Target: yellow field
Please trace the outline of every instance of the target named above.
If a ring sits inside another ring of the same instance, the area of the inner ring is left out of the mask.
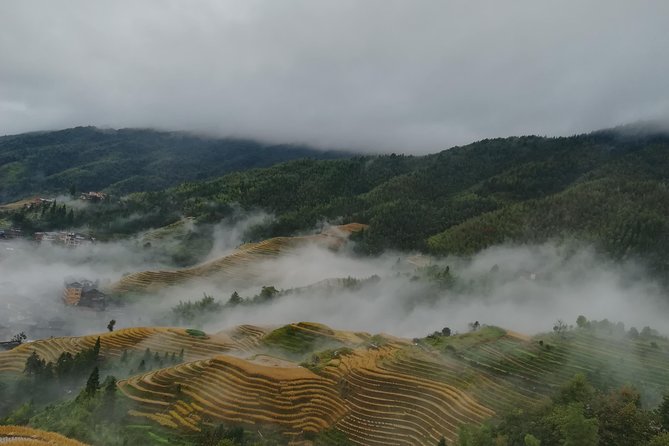
[[[10,203],[4,204],[5,205],[0,205],[0,210],[4,210],[11,211],[21,209],[25,206],[30,204],[34,202],[34,198],[27,198],[29,199],[25,199]]]
[[[93,347],[99,336],[101,343],[101,356],[106,357],[120,357],[124,351],[143,351],[148,348],[160,354],[178,354],[184,349],[184,359],[190,361],[209,357],[223,353],[241,354],[251,351],[265,333],[264,329],[251,326],[240,326],[233,330],[219,333],[203,338],[191,336],[182,328],[147,327],[129,328],[89,336],[52,338],[23,344],[13,350],[0,352],[0,372],[20,373],[24,369],[26,360],[33,351],[48,362],[55,361],[64,352],[75,353]]]
[[[12,446],[86,446],[85,444],[68,438],[56,433],[39,430],[21,426],[0,426],[0,444],[6,444]]]
[[[311,243],[335,249],[345,243],[347,237],[350,233],[362,230],[366,225],[351,223],[351,224],[332,227],[320,234],[306,236],[288,237],[277,237],[257,243],[248,243],[239,247],[236,251],[229,255],[189,268],[164,271],[146,271],[134,273],[124,277],[109,288],[113,294],[152,292],[167,286],[180,284],[196,278],[213,277],[222,280],[236,280],[243,281],[252,278],[256,273],[252,267],[264,260],[271,259]]]
[[[443,435],[450,443],[456,441],[459,428],[465,424],[478,424],[497,413],[530,406],[541,401],[578,373],[594,376],[601,374],[620,383],[632,383],[644,391],[658,392],[669,387],[669,342],[617,337],[576,330],[563,337],[547,335],[532,338],[495,327],[486,327],[472,333],[415,342],[395,337],[339,331],[318,323],[300,322],[273,329],[245,325],[203,337],[192,336],[180,328],[135,328],[100,335],[102,355],[118,356],[125,350],[143,350],[147,347],[160,354],[184,350],[186,362],[133,376],[118,383],[121,393],[134,402],[130,415],[174,429],[197,432],[207,425],[241,425],[260,431],[265,424],[277,428],[295,445],[309,445],[309,435],[328,428],[340,430],[355,444],[370,446],[435,445]],[[51,361],[65,350],[74,352],[93,345],[97,336],[75,338],[58,338],[26,344],[12,351],[0,353],[0,371],[16,373],[21,371],[26,358],[34,350]]]

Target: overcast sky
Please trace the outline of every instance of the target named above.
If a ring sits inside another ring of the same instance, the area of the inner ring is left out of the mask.
[[[250,137],[279,142],[304,142],[320,146],[384,152],[426,153],[488,137],[524,134],[567,135],[639,120],[669,118],[669,1],[619,0],[501,1],[340,0],[326,1],[307,0],[167,1],[16,0],[0,2],[0,134],[85,125],[117,127],[142,127],[202,131],[219,135]]]

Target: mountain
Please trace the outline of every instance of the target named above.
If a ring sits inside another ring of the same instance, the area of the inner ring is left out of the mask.
[[[245,244],[226,255],[190,268],[179,269],[166,271],[145,271],[132,273],[125,276],[119,281],[111,285],[110,290],[115,296],[127,293],[142,293],[155,292],[164,287],[185,283],[192,280],[205,278],[227,284],[235,283],[242,284],[259,273],[254,270],[258,264],[281,255],[285,255],[296,249],[309,245],[314,245],[333,250],[346,243],[346,239],[350,234],[363,230],[365,226],[356,224],[351,224],[343,226],[336,226],[325,232],[313,235],[290,237],[277,237],[257,243],[249,243]]]
[[[257,167],[265,167],[280,162],[298,158],[328,159],[349,156],[344,152],[321,151],[298,145],[271,145],[244,139],[221,139],[202,137],[186,133],[136,129],[101,129],[93,127],[79,127],[58,131],[40,132],[0,137],[0,204],[35,194],[66,193],[72,185],[79,191],[106,191],[119,195],[131,192],[163,189],[190,180],[203,180],[223,175],[229,172]]]
[[[554,239],[576,239],[592,244],[616,259],[643,257],[658,272],[669,272],[669,223],[666,218],[669,207],[669,136],[661,132],[640,131],[632,127],[601,131],[569,137],[551,138],[533,136],[491,139],[421,157],[399,155],[365,156],[332,160],[294,160],[267,168],[234,172],[213,180],[183,183],[171,189],[130,195],[124,201],[77,211],[73,224],[87,225],[100,235],[122,233],[168,225],[187,215],[199,222],[216,222],[235,213],[235,209],[262,210],[275,216],[254,229],[254,240],[291,234],[310,229],[324,221],[342,223],[357,222],[370,225],[368,230],[357,236],[358,250],[373,254],[388,249],[427,251],[438,255],[469,254],[499,243],[541,242]],[[35,222],[28,215],[22,222],[28,227]]]

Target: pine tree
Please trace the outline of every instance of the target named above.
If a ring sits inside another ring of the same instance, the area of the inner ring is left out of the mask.
[[[93,396],[97,391],[100,386],[99,377],[99,370],[97,365],[93,370],[87,381],[84,393],[89,396]]]
[[[93,358],[96,362],[98,359],[101,347],[101,342],[100,337],[97,337],[97,339],[93,349]]]
[[[40,359],[36,352],[37,351],[33,351],[31,355],[27,358],[25,366],[24,373],[29,376],[37,376],[42,374],[44,370],[46,365],[44,360]]]

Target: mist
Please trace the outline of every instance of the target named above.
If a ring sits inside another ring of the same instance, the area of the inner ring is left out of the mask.
[[[207,294],[224,304],[235,290],[245,299],[257,295],[265,285],[282,291],[268,302],[225,307],[222,311],[192,324],[211,333],[242,324],[273,326],[302,321],[320,322],[337,329],[389,334],[409,338],[423,336],[447,326],[458,332],[467,331],[469,323],[476,321],[529,334],[550,331],[557,318],[573,325],[578,315],[624,323],[628,328],[650,326],[663,334],[669,334],[665,316],[668,302],[665,290],[634,262],[612,262],[589,247],[571,243],[493,247],[469,258],[454,257],[437,259],[412,253],[391,252],[372,258],[355,255],[351,243],[336,251],[312,244],[288,251],[276,258],[246,266],[252,278],[242,283],[223,280],[215,277],[195,280],[145,295],[125,299],[122,305],[110,305],[105,312],[64,306],[60,298],[65,278],[100,280],[102,288],[135,271],[175,269],[155,256],[134,239],[68,249],[47,245],[37,246],[27,243],[3,243],[0,258],[0,334],[4,337],[25,330],[30,338],[86,334],[103,331],[111,318],[117,320],[117,328],[153,325],[175,325],[171,309],[181,301],[196,300]],[[211,251],[204,260],[227,255],[243,242],[248,229],[270,216],[254,213],[215,227]],[[424,271],[431,266],[444,269],[447,265],[455,281],[447,288],[427,278]],[[360,279],[358,286],[344,287],[340,279]]]
[[[380,152],[426,153],[485,138],[527,134],[569,135],[644,119],[669,119],[669,29],[666,25],[669,3],[659,0],[632,2],[617,0],[542,2],[523,0],[504,5],[493,0],[441,2],[435,1],[295,1],[288,4],[259,0],[239,2],[205,0],[194,5],[173,1],[120,1],[95,4],[80,0],[57,3],[41,0],[5,2],[0,8],[0,134],[87,125],[185,130],[211,135],[247,137],[278,143],[305,143],[321,147]]]
[[[267,305],[242,307],[224,312],[220,321],[209,326],[209,330],[243,323],[275,325],[298,321],[321,322],[334,328],[375,333],[381,332],[404,337],[421,337],[447,326],[459,332],[467,331],[470,321],[499,326],[528,334],[550,331],[558,318],[572,325],[581,313],[589,318],[623,322],[628,326],[642,327],[648,325],[665,334],[669,333],[664,315],[668,309],[666,292],[645,274],[641,267],[632,263],[620,265],[598,256],[593,249],[546,244],[537,246],[508,246],[489,249],[469,259],[451,258],[440,261],[444,265],[448,264],[461,286],[443,290],[424,280],[415,280],[415,274],[406,262],[406,255],[392,253],[373,260],[354,259],[347,253],[334,253],[315,248],[303,249],[299,254],[266,263],[268,284],[278,284],[283,287],[322,282],[301,292],[284,296]],[[371,282],[354,291],[341,289],[322,281],[329,277],[349,277],[366,278],[377,274],[381,280]]]

